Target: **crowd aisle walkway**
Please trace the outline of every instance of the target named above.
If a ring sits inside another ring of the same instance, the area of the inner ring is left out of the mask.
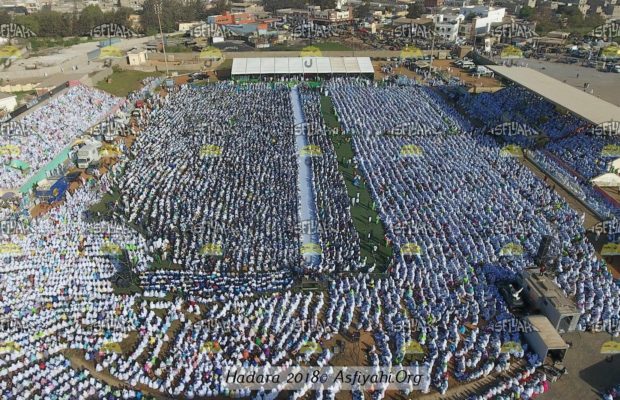
[[[305,122],[300,94],[297,87],[291,89],[291,102],[293,110],[295,129],[294,128],[296,150],[298,166],[299,219],[302,225],[301,234],[302,255],[308,264],[315,266],[320,262],[319,238],[317,229],[318,224],[312,177],[311,157],[305,150],[309,143],[307,136],[307,132],[304,128]]]

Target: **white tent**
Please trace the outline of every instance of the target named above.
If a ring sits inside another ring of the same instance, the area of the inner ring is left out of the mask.
[[[620,170],[620,158],[615,160],[611,163],[611,165],[614,171]]]
[[[612,173],[607,173],[592,179],[592,183],[597,186],[602,187],[620,187],[620,176]]]

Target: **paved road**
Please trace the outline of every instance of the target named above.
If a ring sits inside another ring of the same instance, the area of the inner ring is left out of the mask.
[[[591,84],[588,90],[593,90],[592,94],[604,100],[616,105],[620,106],[620,74],[600,72],[593,68],[584,67],[576,64],[568,64],[537,60],[529,59],[524,61],[529,67],[561,81],[566,81],[566,83],[583,90],[585,82]]]
[[[560,380],[550,385],[550,390],[539,398],[543,400],[553,400],[557,399],[568,400],[591,400],[600,399],[596,392],[602,392],[615,384],[620,383],[620,355],[615,355],[611,361],[606,360],[604,355],[599,352],[603,342],[610,340],[610,335],[605,333],[581,333],[575,332],[562,335],[565,341],[574,343],[572,348],[568,349],[564,364],[568,371],[568,375],[563,376]]]
[[[57,75],[76,73],[72,66],[77,66],[77,71],[85,74],[101,70],[103,66],[102,62],[88,62],[87,54],[91,51],[97,49],[98,42],[88,42],[69,47],[63,48],[57,53],[43,56],[30,57],[30,58],[17,60],[7,69],[2,70],[2,78],[13,84],[21,83],[38,82]],[[135,47],[142,48],[149,41],[153,40],[153,37],[145,37],[141,38],[124,39],[119,43],[113,45],[125,52]],[[35,70],[26,70],[25,65],[37,63],[44,66]]]

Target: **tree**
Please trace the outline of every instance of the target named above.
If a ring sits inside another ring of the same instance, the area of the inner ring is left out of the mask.
[[[40,36],[41,36],[39,19],[32,14],[30,15],[15,15],[13,22],[25,26],[33,32]]]
[[[147,35],[153,35],[159,32],[159,26],[158,17],[155,11],[156,9],[156,5],[161,4],[162,9],[160,15],[163,32],[175,32],[177,21],[182,19],[176,17],[182,15],[183,4],[178,0],[168,0],[164,1],[156,0],[146,0],[143,5],[142,23],[144,30]]]
[[[419,2],[413,3],[415,4],[410,5],[408,9],[408,13],[407,17],[412,19],[419,18],[425,13],[426,13],[426,9],[424,5]]]
[[[302,0],[263,0],[263,6],[267,12],[274,12],[278,9],[287,8],[305,8],[305,2]]]
[[[63,17],[62,13],[51,11],[46,12],[40,12],[35,15],[35,17],[39,22],[39,28],[38,35],[42,36],[55,37],[61,37],[66,36],[71,34],[70,30],[69,32],[70,27],[66,26]]]
[[[365,0],[363,3],[354,9],[354,14],[355,18],[363,19],[368,17],[372,15],[370,7],[370,2],[369,0]]]
[[[310,0],[310,4],[316,6],[320,6],[322,10],[323,9],[331,9],[335,8],[336,4],[336,0]]]
[[[523,6],[519,11],[519,18],[520,18],[528,20],[531,18],[534,12],[534,9],[531,7],[527,6]]]
[[[9,14],[8,13],[4,11],[0,11],[0,24],[8,24],[11,22],[11,18]]]
[[[78,32],[75,34],[85,35],[89,32],[95,27],[103,24],[106,22],[104,14],[100,8],[96,5],[89,5],[83,9],[80,13],[78,24]]]
[[[216,15],[222,14],[226,11],[230,11],[230,5],[228,1],[229,0],[218,0],[214,9]]]
[[[130,27],[131,24],[129,18],[133,11],[131,8],[125,7],[121,7],[115,12],[112,18],[112,22],[121,25],[125,26]]]

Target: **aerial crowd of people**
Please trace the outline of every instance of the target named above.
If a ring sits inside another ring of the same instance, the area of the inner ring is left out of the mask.
[[[325,82],[320,90],[299,86],[304,127],[295,126],[290,84],[222,82],[205,86],[183,85],[148,99],[148,118],[132,146],[106,174],[67,195],[65,202],[32,221],[28,234],[15,237],[0,252],[0,305],[6,322],[0,332],[0,388],[3,398],[88,398],[139,398],[145,393],[191,398],[219,395],[274,400],[286,386],[268,390],[232,389],[220,378],[227,369],[260,366],[278,367],[325,366],[337,356],[333,340],[357,331],[371,336],[372,341],[346,343],[361,350],[360,364],[373,366],[404,365],[427,369],[431,378],[420,387],[406,388],[445,394],[453,383],[468,383],[501,371],[507,376],[471,399],[530,399],[548,390],[548,377],[537,369],[543,362],[531,351],[519,332],[488,328],[499,322],[515,318],[499,292],[498,284],[516,280],[520,272],[534,265],[533,258],[544,235],[552,235],[559,252],[551,273],[555,282],[573,299],[582,315],[578,327],[583,331],[620,315],[620,293],[585,235],[584,220],[558,194],[507,153],[494,138],[479,131],[429,87],[415,84],[378,86],[369,80],[340,78]],[[360,239],[353,222],[351,198],[321,108],[321,94],[331,99],[341,130],[355,149],[354,168],[368,186],[394,255],[385,272],[377,276],[362,272]],[[54,139],[57,151],[119,100],[78,85],[51,104],[73,114],[61,123],[74,126]],[[318,224],[306,228],[299,217],[300,197],[295,139],[298,134],[306,135],[313,154],[304,161],[311,165]],[[304,270],[301,241],[304,228],[318,233],[322,257],[316,271]],[[299,291],[299,277],[312,272],[325,290]],[[48,111],[40,111],[38,131],[60,133],[59,122],[51,123]],[[571,130],[576,123],[568,118],[548,127],[553,137]],[[111,198],[107,215],[98,215],[90,209],[104,197]],[[313,398],[335,398],[338,387],[324,387]],[[377,384],[370,396],[382,399],[388,387]],[[97,379],[82,365],[88,365],[111,379]],[[291,394],[295,399],[310,393],[305,386]],[[127,281],[123,291],[118,291],[119,279]],[[361,391],[352,392],[355,400],[365,397]],[[132,102],[145,93],[131,95]]]
[[[124,100],[99,90],[80,84],[70,87],[23,117],[10,125],[11,131],[0,136],[0,158],[2,165],[0,172],[0,188],[9,189],[19,188],[28,178],[48,163],[55,157],[78,136],[83,133],[119,105]]]

